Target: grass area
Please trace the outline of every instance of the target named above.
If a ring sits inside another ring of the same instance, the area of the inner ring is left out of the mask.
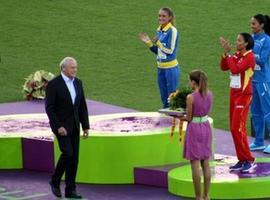
[[[59,61],[65,56],[71,55],[77,58],[80,67],[78,76],[83,80],[87,97],[96,100],[144,111],[153,111],[161,107],[161,103],[156,82],[156,67],[154,55],[137,39],[137,34],[143,30],[153,36],[157,26],[157,12],[161,6],[170,6],[175,11],[177,26],[180,33],[180,49],[179,58],[182,72],[181,85],[187,84],[187,73],[193,69],[200,68],[207,72],[209,77],[210,88],[214,93],[215,102],[212,115],[215,120],[215,127],[227,129],[228,125],[228,96],[229,74],[219,71],[219,60],[221,51],[218,44],[218,38],[222,35],[234,41],[238,32],[249,32],[249,21],[251,16],[257,13],[268,13],[270,5],[269,0],[209,0],[205,1],[197,0],[181,0],[175,1],[153,0],[139,0],[135,1],[117,0],[44,0],[40,1],[34,0],[16,0],[8,1],[0,0],[1,4],[0,11],[0,54],[1,58],[0,67],[2,76],[0,80],[1,89],[0,102],[17,101],[22,99],[21,86],[24,82],[23,78],[35,70],[44,69],[57,74]]]

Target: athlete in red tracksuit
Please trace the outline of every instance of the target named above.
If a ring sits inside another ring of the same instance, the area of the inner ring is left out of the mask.
[[[230,79],[231,79],[230,86],[230,128],[232,135],[237,155],[239,161],[236,165],[229,167],[233,171],[237,171],[248,172],[255,167],[254,158],[251,154],[247,137],[246,122],[250,105],[252,98],[252,83],[251,83],[253,72],[255,65],[255,57],[251,50],[251,47],[247,49],[243,49],[239,52],[237,52],[233,55],[224,54],[221,59],[220,67],[224,71],[228,70],[231,72]],[[245,41],[244,35],[239,34],[237,41],[241,39]]]

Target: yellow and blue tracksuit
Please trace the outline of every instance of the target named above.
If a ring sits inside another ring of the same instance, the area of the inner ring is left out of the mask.
[[[147,44],[151,51],[157,54],[158,78],[158,83],[160,91],[161,99],[163,104],[163,108],[169,107],[168,100],[169,95],[176,90],[179,86],[179,81],[180,71],[177,59],[176,60],[178,49],[178,32],[176,28],[169,22],[165,27],[158,27],[157,31],[157,35],[158,40],[154,44],[151,40]]]
[[[252,122],[254,129],[256,135],[255,140],[250,146],[251,150],[256,150],[257,147],[261,147],[264,148],[264,144],[265,122],[269,127],[270,123],[270,37],[265,33],[253,34],[253,38],[255,43],[253,50],[256,58],[256,64],[255,68],[252,82],[253,90],[253,97],[251,106]]]

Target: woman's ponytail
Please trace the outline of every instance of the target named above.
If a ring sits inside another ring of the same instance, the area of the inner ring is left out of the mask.
[[[192,70],[194,71],[190,72],[189,77],[191,81],[195,81],[198,86],[199,91],[202,96],[207,96],[208,89],[207,82],[207,74],[206,76],[205,72],[198,70]]]
[[[200,73],[199,86],[199,92],[200,92],[202,96],[206,96],[207,94],[207,77],[205,73],[201,71]]]
[[[265,21],[264,25],[264,29],[265,33],[269,35],[270,37],[270,17],[268,15],[264,15]]]

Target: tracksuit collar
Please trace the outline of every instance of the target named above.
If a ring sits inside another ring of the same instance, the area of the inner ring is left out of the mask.
[[[167,30],[173,26],[171,22],[169,23],[168,23],[163,29],[161,25],[159,26],[157,30],[160,31],[165,31],[163,32],[169,31]]]

